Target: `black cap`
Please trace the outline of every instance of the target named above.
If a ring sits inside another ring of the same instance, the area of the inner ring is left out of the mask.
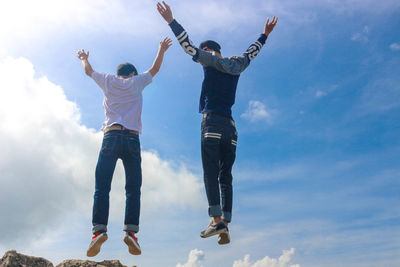
[[[133,64],[127,62],[127,63],[120,64],[117,68],[117,75],[120,76],[128,76],[132,73],[134,73],[134,75],[138,75],[137,71]]]
[[[207,41],[203,41],[200,45],[200,48],[203,49],[207,48],[215,51],[220,53],[221,46],[216,42],[211,40],[205,40]]]

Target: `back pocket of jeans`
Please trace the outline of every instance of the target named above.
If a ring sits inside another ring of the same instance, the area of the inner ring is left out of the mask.
[[[103,141],[101,151],[101,153],[105,155],[109,155],[115,152],[116,147],[117,143],[117,137],[115,136],[108,136],[103,139]]]
[[[128,151],[132,156],[136,158],[140,158],[140,144],[138,139],[133,137],[129,137],[128,140]]]

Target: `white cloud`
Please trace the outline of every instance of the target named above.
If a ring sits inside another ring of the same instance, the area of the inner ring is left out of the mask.
[[[317,98],[321,98],[325,96],[326,96],[334,91],[338,88],[338,85],[334,84],[335,85],[328,86],[321,90],[322,89],[318,89],[315,94],[316,99]]]
[[[295,254],[295,249],[291,248],[290,250],[283,250],[283,254],[277,259],[271,258],[269,256],[265,256],[264,258],[253,263],[250,260],[250,255],[245,255],[243,260],[235,260],[232,267],[301,267],[297,264],[291,264],[293,255]],[[202,263],[204,262],[205,256],[204,252],[202,250],[194,249],[189,254],[187,263],[183,264],[178,263],[175,267],[203,267]]]
[[[251,122],[264,121],[268,123],[271,123],[273,118],[273,113],[275,113],[275,110],[267,110],[266,106],[262,102],[253,100],[252,99],[249,103],[247,110],[242,114],[241,115],[242,118],[250,120]]]
[[[392,43],[390,46],[390,49],[393,51],[399,51],[400,49],[400,44],[396,43]]]
[[[8,58],[0,62],[0,78],[2,85],[0,92],[0,215],[0,243],[4,244],[15,241],[23,237],[25,241],[57,224],[67,214],[76,212],[90,218],[94,186],[94,172],[103,134],[80,124],[80,111],[76,104],[67,99],[61,87],[54,84],[45,77],[36,77],[33,65],[25,58],[16,59]],[[195,208],[201,206],[203,194],[200,178],[193,174],[182,164],[173,164],[160,158],[156,152],[142,151],[143,180],[142,193],[142,211],[149,216],[160,210],[171,209]],[[114,176],[111,198],[111,221],[123,216],[124,208],[124,170],[119,163]]]
[[[204,260],[205,256],[203,251],[196,249],[192,250],[191,250],[189,254],[187,263],[183,264],[183,265],[179,263],[175,266],[178,267],[203,267],[202,263]]]
[[[352,41],[357,41],[366,42],[368,41],[368,37],[370,30],[368,26],[364,26],[363,30],[360,32],[353,34],[351,38]]]
[[[30,1],[26,0],[3,1],[0,11],[0,37],[0,55],[7,55],[7,51],[12,50],[25,52],[27,43],[29,48],[39,46],[35,50],[42,50],[42,47],[47,47],[49,40],[54,43],[55,36],[62,34],[62,40],[66,41],[72,38],[103,36],[133,36],[137,38],[145,37],[150,39],[167,33],[171,34],[166,24],[157,12],[155,6],[157,1],[138,1],[116,0],[111,2],[104,0],[89,0],[85,1],[73,0],[61,0],[57,1],[45,0]],[[227,1],[205,0],[200,6],[197,1],[169,1],[175,16],[188,31],[195,43],[206,37],[210,33],[220,32],[228,33],[239,30],[245,33],[255,29],[262,30],[266,16],[276,15],[288,23],[281,25],[281,31],[298,31],[298,27],[302,27],[306,24],[314,23],[318,21],[315,11],[309,11],[316,8],[336,13],[350,13],[361,10],[373,13],[388,10],[393,10],[399,6],[398,1],[390,0],[378,4],[374,1],[356,1],[352,0],[344,1],[281,1],[275,0],[266,2],[254,1]],[[365,28],[362,33],[356,33],[351,37],[356,40],[365,38]]]
[[[318,99],[319,98],[327,95],[327,92],[322,91],[318,90],[315,95]]]
[[[300,267],[300,265],[296,264],[291,264],[292,258],[295,252],[294,248],[289,249],[291,250],[284,250],[282,255],[277,259],[271,258],[267,256],[266,256],[262,259],[255,262],[256,263],[251,263],[250,259],[250,255],[245,255],[244,259],[242,260],[238,260],[234,262],[233,267]]]
[[[155,1],[114,1],[111,3],[105,0],[90,0],[86,1],[72,0],[62,0],[58,1],[46,0],[28,1],[30,0],[21,0],[17,1],[3,1],[0,11],[0,37],[0,54],[6,55],[5,51],[14,49],[14,46],[22,47],[28,42],[30,45],[46,43],[48,38],[54,42],[54,37],[61,33],[64,41],[70,38],[97,34],[106,35],[111,34],[116,35],[143,36],[160,35],[161,31],[167,27],[156,12],[155,5]]]

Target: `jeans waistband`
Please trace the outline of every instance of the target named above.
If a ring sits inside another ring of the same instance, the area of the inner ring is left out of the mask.
[[[139,132],[135,130],[131,130],[127,128],[122,125],[118,124],[114,124],[110,126],[104,130],[104,134],[105,133],[111,130],[121,130],[128,131],[133,134],[138,135],[139,135]]]

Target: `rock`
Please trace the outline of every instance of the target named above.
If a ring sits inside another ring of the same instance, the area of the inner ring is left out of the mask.
[[[128,267],[126,266],[121,264],[119,260],[106,260],[102,262],[97,262],[85,260],[66,260],[56,266],[57,267]]]
[[[24,255],[16,252],[15,250],[11,250],[6,252],[2,259],[0,259],[0,267],[54,267],[54,265],[49,261],[43,258]],[[79,260],[74,259],[70,260],[65,260],[61,263],[55,267],[128,267],[121,264],[119,260],[106,260],[102,262],[97,262],[86,260]]]
[[[53,264],[49,261],[43,258],[30,256],[18,253],[14,250],[9,250],[11,251],[6,252],[2,259],[0,261],[0,267],[34,267],[32,266],[39,267],[53,267]]]

